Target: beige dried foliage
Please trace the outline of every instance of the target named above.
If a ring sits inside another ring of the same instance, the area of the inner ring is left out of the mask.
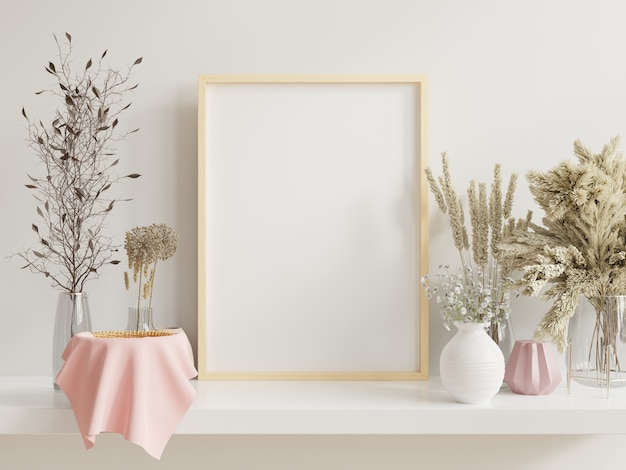
[[[441,156],[442,170],[442,176],[438,178],[439,184],[433,174],[431,168],[426,169],[427,179],[429,183],[429,189],[434,196],[439,208],[447,217],[455,247],[459,252],[463,267],[478,268],[494,279],[497,271],[500,276],[509,277],[510,269],[501,270],[504,266],[498,258],[499,244],[492,241],[499,241],[507,231],[511,231],[516,221],[510,215],[512,208],[517,178],[516,174],[511,175],[508,183],[506,196],[503,203],[501,193],[502,181],[500,164],[495,164],[490,194],[488,194],[486,184],[470,181],[467,192],[468,196],[468,212],[470,217],[471,237],[470,241],[466,225],[463,206],[454,188],[450,172],[449,161],[447,154],[443,152]]]
[[[442,175],[439,179],[439,187],[433,178],[431,185],[431,191],[437,198],[437,193],[441,193],[445,202],[445,208],[441,210],[448,213],[448,219],[455,247],[461,252],[469,248],[468,243],[467,231],[465,225],[465,221],[463,207],[452,183],[447,154],[443,152],[442,157]]]
[[[141,298],[149,301],[148,308],[152,305],[153,288],[157,262],[161,260],[167,260],[176,252],[178,245],[178,236],[173,229],[164,224],[153,224],[149,226],[136,227],[126,232],[124,247],[128,257],[128,266],[133,276],[133,281],[138,284],[139,289],[137,301],[137,312],[141,305]],[[124,281],[126,289],[130,290],[129,273],[124,272]]]
[[[503,203],[501,191],[502,186],[500,165],[494,165],[493,181],[491,187],[491,194],[487,194],[487,184],[470,181],[467,191],[468,199],[468,209],[471,232],[471,241],[468,235],[463,206],[454,188],[451,176],[448,156],[445,152],[441,155],[442,175],[436,180],[430,168],[425,169],[431,193],[435,196],[439,208],[447,217],[455,247],[458,251],[465,276],[479,275],[478,282],[497,289],[500,296],[509,295],[502,287],[506,284],[511,272],[510,262],[501,262],[499,254],[499,241],[514,228],[516,220],[510,216],[517,179],[517,175],[512,175],[508,183],[506,196]],[[468,284],[476,280],[466,279]]]
[[[554,301],[534,332],[537,338],[550,338],[561,352],[565,349],[569,319],[574,314],[581,294],[596,304],[604,295],[626,295],[626,166],[626,161],[618,150],[620,139],[616,136],[595,155],[580,141],[574,142],[574,155],[577,161],[563,161],[547,172],[531,171],[527,176],[531,193],[544,214],[541,225],[532,223],[529,216],[517,223],[500,245],[503,259],[514,269],[520,270],[523,274],[518,282],[527,296],[541,295],[541,299]]]

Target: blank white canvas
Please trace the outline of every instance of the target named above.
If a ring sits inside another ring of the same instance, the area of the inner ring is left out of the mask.
[[[293,84],[211,84],[206,91],[206,247],[206,363],[208,371],[310,372],[416,371],[419,365],[418,256],[419,215],[418,134],[418,92],[413,84]]]

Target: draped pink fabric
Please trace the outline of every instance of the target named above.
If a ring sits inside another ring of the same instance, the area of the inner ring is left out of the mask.
[[[195,399],[196,392],[189,380],[197,376],[189,341],[184,333],[180,332],[172,335],[138,338],[98,338],[89,333],[79,333],[70,340],[63,354],[64,364],[55,380],[68,398],[73,410],[87,450],[93,446],[97,435],[102,432],[113,432],[121,434],[129,441],[141,446],[152,456],[159,460],[168,441],[184,415]]]

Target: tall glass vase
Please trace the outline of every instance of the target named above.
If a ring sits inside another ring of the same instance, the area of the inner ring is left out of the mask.
[[[510,356],[516,341],[511,320],[508,316],[505,320],[497,322],[491,322],[487,328],[487,333],[502,351],[506,363]]]
[[[570,321],[569,330],[570,347],[568,353],[568,379],[587,385],[606,388],[626,386],[626,296],[607,296],[589,299],[581,298],[578,309]]]
[[[143,306],[138,309],[137,307],[129,307],[128,312],[128,322],[126,330],[129,331],[139,332],[154,331],[155,329],[153,325],[152,308]]]
[[[59,292],[54,326],[52,371],[54,381],[63,363],[62,355],[65,348],[70,339],[77,333],[87,331],[91,331],[91,321],[87,293],[81,293]],[[54,385],[55,389],[59,389],[55,380]]]

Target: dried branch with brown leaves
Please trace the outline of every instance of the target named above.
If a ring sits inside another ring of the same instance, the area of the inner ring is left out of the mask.
[[[29,181],[26,187],[34,193],[38,221],[31,226],[39,241],[36,245],[18,254],[26,262],[25,269],[44,275],[51,280],[53,285],[70,292],[82,292],[86,281],[97,276],[102,265],[120,263],[112,257],[118,248],[105,232],[105,221],[119,199],[109,195],[113,185],[125,178],[138,178],[140,174],[117,175],[114,170],[119,161],[115,156],[114,143],[137,131],[121,132],[119,128],[120,117],[130,106],[125,96],[138,86],[129,84],[132,69],[143,61],[139,58],[123,72],[104,66],[106,51],[95,61],[90,59],[77,72],[72,54],[72,36],[66,32],[63,43],[55,37],[59,55],[55,62],[50,61],[44,69],[53,77],[54,83],[50,88],[37,93],[51,95],[59,99],[60,104],[50,121],[34,120],[22,108],[22,114],[28,123],[27,144],[39,159],[43,172],[37,176],[28,175]]]

